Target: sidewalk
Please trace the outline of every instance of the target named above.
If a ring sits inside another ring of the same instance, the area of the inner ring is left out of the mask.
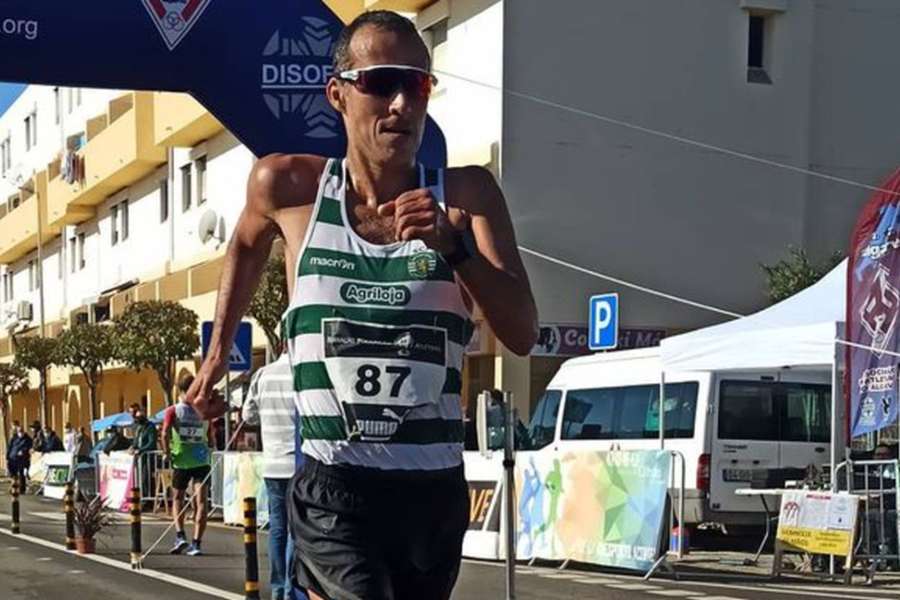
[[[243,595],[245,574],[243,532],[241,528],[222,525],[221,521],[213,521],[209,525],[203,539],[204,555],[197,557],[182,555],[175,556],[167,554],[174,540],[174,534],[171,530],[144,562],[144,567],[201,583],[235,594]],[[37,496],[20,496],[21,533],[60,544],[65,543],[65,519],[62,510],[62,502]],[[97,554],[127,564],[129,563],[130,541],[130,528],[127,515],[123,514],[117,524],[106,529],[97,539]],[[142,518],[142,547],[145,553],[170,523],[163,515],[147,513]],[[268,563],[268,534],[260,531],[258,542],[260,597],[270,598]],[[10,499],[7,486],[0,482],[0,527],[8,532],[10,521]],[[189,520],[185,526],[186,532],[191,533],[192,525]]]

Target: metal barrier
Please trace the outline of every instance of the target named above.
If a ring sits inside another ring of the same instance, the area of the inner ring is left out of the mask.
[[[168,459],[162,451],[157,450],[153,451],[144,452],[138,455],[135,462],[135,486],[140,488],[140,494],[142,503],[154,502],[160,500],[165,500],[166,489],[158,490],[156,485],[157,475],[161,470],[172,468]]]
[[[686,462],[683,454],[678,451],[669,450],[665,451],[670,455],[670,482],[668,496],[671,500],[667,518],[663,520],[664,534],[667,532],[671,535],[677,519],[679,530],[678,543],[676,553],[677,558],[681,559],[684,555],[684,517],[686,474]],[[644,576],[644,580],[648,580],[659,568],[674,574],[674,568],[668,561],[669,547],[668,543],[657,560]],[[680,485],[676,485],[676,463],[680,463]],[[678,496],[676,513],[676,502],[673,494],[677,491]],[[661,538],[666,539],[665,534]]]

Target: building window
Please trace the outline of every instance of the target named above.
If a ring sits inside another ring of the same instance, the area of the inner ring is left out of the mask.
[[[28,260],[28,271],[29,287],[29,291],[34,291],[36,287],[36,269],[35,260]]]
[[[55,124],[60,124],[61,115],[62,111],[61,99],[61,95],[59,87],[55,87],[53,91],[54,95],[55,119]]]
[[[11,139],[9,133],[6,138],[0,143],[0,171],[4,177],[11,166]]]
[[[82,102],[82,88],[78,87],[80,88],[76,88],[76,106],[81,106]]]
[[[168,180],[164,179],[160,181],[159,193],[160,205],[160,223],[166,222],[169,215],[169,191]]]
[[[71,115],[74,107],[74,89],[70,87],[71,88],[67,88],[68,111]]]
[[[111,226],[111,245],[113,246],[117,244],[119,240],[118,223],[118,205],[113,205],[111,208],[110,218]]]
[[[85,233],[77,233],[78,242],[78,246],[79,270],[83,270],[86,264],[85,255]]]
[[[183,212],[189,210],[191,207],[192,180],[191,173],[191,165],[186,165],[181,168],[182,190],[182,206]]]
[[[8,293],[8,273],[4,273],[2,277],[3,291],[3,302],[9,302]]]
[[[195,160],[195,165],[197,176],[197,202],[198,206],[204,204],[207,199],[207,156],[202,156]]]
[[[25,118],[25,133],[26,151],[28,151],[32,148],[37,145],[37,111],[35,110]]]
[[[57,264],[58,278],[62,279],[65,266],[64,259],[64,241],[60,246],[57,256]]]
[[[77,255],[76,250],[77,238],[74,236],[69,239],[70,272],[75,273],[77,265]]]
[[[129,202],[127,198],[120,203],[121,229],[121,238],[123,241],[128,239],[129,235]]]
[[[772,17],[768,15],[750,13],[748,19],[748,41],[747,64],[747,82],[754,83],[771,84],[769,57],[769,49],[767,45],[771,36]]]

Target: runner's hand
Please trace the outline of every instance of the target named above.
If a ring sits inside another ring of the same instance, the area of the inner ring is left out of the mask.
[[[439,205],[430,190],[425,187],[405,192],[395,199],[380,206],[377,213],[381,216],[393,216],[396,240],[401,241],[420,239],[430,248],[441,254],[451,254],[454,250],[456,229]],[[468,222],[464,222],[460,229],[464,229]]]
[[[186,394],[186,399],[200,415],[206,419],[211,420],[224,414],[226,410],[223,394],[214,389],[214,385],[218,382],[225,373],[226,365],[219,367],[204,361],[193,382]]]

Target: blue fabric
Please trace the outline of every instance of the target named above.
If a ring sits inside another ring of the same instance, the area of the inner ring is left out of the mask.
[[[291,479],[282,479],[264,478],[268,496],[269,520],[269,548],[270,580],[272,591],[272,598],[277,600],[300,599],[306,599],[305,594],[297,595],[297,591],[291,592],[289,568],[293,552],[293,545],[289,532],[287,520],[286,497]]]
[[[121,412],[98,419],[93,421],[91,425],[92,431],[103,431],[113,426],[121,427],[130,426],[133,424],[133,418],[129,412]]]

